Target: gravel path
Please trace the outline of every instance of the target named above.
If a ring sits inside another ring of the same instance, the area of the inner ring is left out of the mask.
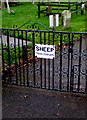
[[[87,97],[83,97],[76,95],[78,96],[71,95],[64,93],[52,91],[42,90],[34,89],[23,87],[17,87],[7,86],[3,88],[3,94],[2,109],[2,113],[3,119],[6,118],[29,118],[27,119],[34,118],[68,118],[75,118],[79,119],[83,118],[86,119],[87,117]]]
[[[14,37],[9,37],[9,46],[14,46]],[[3,44],[7,45],[7,36],[3,35],[2,36]],[[16,44],[17,47],[18,45],[18,38],[15,38]],[[19,42],[20,46],[22,46],[22,40],[20,39],[19,38],[20,44]],[[24,45],[26,45],[26,40],[23,40],[23,46]],[[27,45],[28,44],[33,42],[27,41]],[[1,45],[1,40],[0,43]]]

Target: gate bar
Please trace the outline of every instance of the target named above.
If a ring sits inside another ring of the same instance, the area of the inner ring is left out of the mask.
[[[27,31],[25,31],[26,39],[26,45],[27,57],[27,86],[29,86],[29,73],[28,66],[29,68],[28,63],[28,53],[27,48],[28,50],[27,43]]]
[[[33,86],[34,88],[36,84],[35,79],[36,75],[35,74],[35,40],[34,31],[32,32],[32,36],[33,48]]]
[[[73,43],[74,33],[72,33],[72,39],[70,48],[71,50],[71,68],[70,81],[70,92],[74,91],[73,90],[73,84],[74,76],[73,63]]]
[[[19,57],[18,55],[19,59],[19,66],[20,78],[20,86],[21,84],[21,70],[20,57],[20,45],[19,36],[18,39],[18,53]],[[18,33],[18,37],[19,35],[19,31],[17,31]]]
[[[44,86],[46,90],[46,59],[44,59],[44,75],[45,79],[44,77],[45,82]],[[46,43],[46,32],[44,32],[44,46]]]
[[[14,46],[15,58],[15,62],[16,74],[16,84],[18,84],[18,80],[17,73],[17,65],[16,61],[17,63],[16,51],[16,43],[15,32],[17,31],[14,31]]]
[[[52,70],[52,89],[54,89],[54,59],[53,57],[52,67],[53,65]],[[54,44],[54,38],[55,36],[53,31],[53,33],[53,46]]]
[[[50,59],[48,59],[48,89],[50,89]],[[48,33],[48,43],[50,46],[50,33]]]
[[[62,87],[62,85],[61,87],[62,81],[62,32],[60,35],[60,82],[59,87],[61,91]]]
[[[68,35],[69,40],[69,44],[68,53],[68,71],[67,78],[68,76],[67,87],[67,91],[69,91],[69,85],[70,83],[69,78],[70,80],[69,76],[70,72],[69,74],[70,68],[69,70],[70,62],[70,32]]]
[[[78,82],[78,91],[79,93],[80,85],[80,78],[81,66],[81,54],[82,42],[82,35],[80,35],[80,40],[79,53],[79,69]]]
[[[40,75],[41,79],[40,86],[42,89],[42,58],[40,58]],[[40,44],[42,44],[42,33],[40,31]]]
[[[24,60],[23,61],[23,65],[22,63],[23,67],[23,85],[25,85],[25,71],[24,64]],[[21,31],[22,37],[22,57],[24,58],[24,51],[23,38],[23,31]]]
[[[11,82],[11,71],[9,70],[11,70],[10,66],[11,68],[10,59],[10,54],[9,41],[9,31],[7,29],[7,40],[8,52],[8,63],[9,67],[8,72],[9,72],[10,84]]]

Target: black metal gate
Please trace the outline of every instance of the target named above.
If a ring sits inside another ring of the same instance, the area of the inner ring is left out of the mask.
[[[50,89],[62,91],[79,92],[83,93],[87,93],[87,33],[76,33],[64,32],[44,31],[26,30],[8,29],[3,29],[2,32],[2,43],[1,41],[2,47],[2,62],[3,74],[2,78],[5,83],[25,86],[34,87],[45,89]],[[39,58],[35,57],[35,44],[54,45],[55,45],[55,58],[51,59]]]

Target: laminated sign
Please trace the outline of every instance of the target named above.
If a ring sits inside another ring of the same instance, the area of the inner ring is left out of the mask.
[[[51,28],[59,26],[59,14],[55,14],[57,15],[49,15],[49,19],[50,25]]]
[[[35,44],[35,56],[39,58],[43,58],[52,59],[55,57],[55,45],[47,45],[39,44]]]

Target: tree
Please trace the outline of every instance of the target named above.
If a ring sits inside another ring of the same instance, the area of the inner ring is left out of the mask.
[[[6,0],[7,8],[8,13],[12,12],[10,10],[10,9],[9,5],[8,0]]]

